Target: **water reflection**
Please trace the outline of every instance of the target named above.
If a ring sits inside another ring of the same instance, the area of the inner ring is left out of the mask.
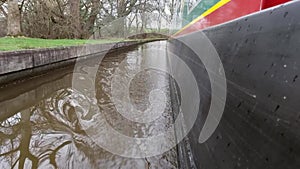
[[[136,109],[144,111],[153,103],[159,104],[154,97],[148,101],[148,96],[153,89],[159,89],[165,91],[164,99],[166,99],[168,104],[164,106],[161,116],[152,123],[148,124],[142,124],[130,121],[121,116],[117,111],[111,100],[111,87],[112,76],[115,71],[119,71],[123,72],[124,77],[129,76],[131,72],[142,66],[153,58],[156,62],[158,53],[146,53],[142,51],[148,47],[159,46],[164,46],[166,42],[157,42],[141,46],[129,52],[121,52],[109,54],[104,58],[98,71],[96,81],[97,101],[91,100],[86,96],[71,88],[73,66],[69,67],[49,73],[43,76],[31,79],[12,85],[0,88],[0,118],[1,122],[0,131],[0,140],[1,144],[0,155],[0,167],[3,168],[177,168],[177,159],[176,150],[173,149],[161,155],[153,157],[140,159],[133,159],[121,157],[110,153],[99,147],[88,135],[85,131],[81,121],[88,121],[96,115],[87,110],[91,102],[96,103],[105,115],[106,119],[113,128],[126,135],[133,137],[146,137],[162,132],[167,129],[172,122],[171,107],[169,99],[169,86],[168,77],[165,73],[155,70],[149,69],[138,74],[131,83],[130,88],[130,102],[134,105]],[[82,68],[81,73],[85,73]]]

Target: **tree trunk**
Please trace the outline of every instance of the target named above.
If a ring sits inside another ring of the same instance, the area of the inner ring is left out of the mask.
[[[18,0],[9,0],[7,1],[8,5],[8,11],[7,28],[7,35],[10,36],[17,36],[21,35],[21,19],[20,12],[18,4]]]
[[[72,29],[74,36],[74,38],[81,38],[81,34],[80,17],[80,0],[71,0],[69,1],[70,3],[70,9],[71,19]]]
[[[92,34],[93,36],[94,30],[94,25],[101,8],[100,5],[101,4],[99,0],[92,0],[91,14],[90,15],[87,21],[86,20],[85,28],[86,32],[83,37],[84,38],[89,38]]]

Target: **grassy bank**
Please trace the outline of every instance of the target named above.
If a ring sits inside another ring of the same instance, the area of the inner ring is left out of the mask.
[[[5,38],[0,38],[0,51],[7,51],[22,50],[26,49],[47,48],[62,47],[69,46],[73,46],[87,44],[96,44],[109,43],[123,41],[122,39],[112,39],[92,40],[88,40],[68,39],[47,39],[27,38],[23,37],[17,38],[7,37],[3,37]]]

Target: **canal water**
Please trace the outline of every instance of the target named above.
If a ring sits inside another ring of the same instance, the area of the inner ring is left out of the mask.
[[[162,71],[150,68],[144,69],[146,63],[156,63],[167,67],[166,47],[168,42],[160,41],[133,47],[127,50],[117,51],[106,54],[99,64],[97,58],[81,61],[83,66],[70,66],[51,71],[39,76],[26,79],[0,87],[0,142],[1,146],[0,153],[0,168],[87,168],[113,169],[118,168],[169,168],[178,168],[177,159],[177,150],[174,148],[164,153],[149,157],[128,158],[107,150],[100,145],[86,129],[90,125],[99,127],[99,121],[105,120],[113,129],[130,138],[144,138],[157,135],[167,130],[173,122],[173,118],[170,95],[169,75]],[[85,81],[84,76],[90,68],[97,68],[97,73],[95,77],[95,99],[93,100],[83,93],[73,88],[74,83],[74,73],[78,77],[82,76],[81,80]],[[139,112],[146,112],[145,118],[132,117],[138,121],[126,118],[133,114],[138,115]],[[117,145],[115,138],[110,138],[110,142],[118,149],[122,145]],[[98,109],[91,108],[88,104],[97,105]],[[101,120],[97,114],[97,110],[102,113]]]

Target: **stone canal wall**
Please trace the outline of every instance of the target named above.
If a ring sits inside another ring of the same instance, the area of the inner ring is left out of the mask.
[[[113,50],[127,47],[144,43],[149,41],[128,41],[124,42],[113,43],[103,44],[96,44],[80,46],[76,46],[59,48],[38,49],[6,52],[0,52],[0,84],[8,83],[9,82],[23,77],[35,75],[43,71],[60,67],[75,61],[76,59],[94,55],[96,54],[103,53]]]

